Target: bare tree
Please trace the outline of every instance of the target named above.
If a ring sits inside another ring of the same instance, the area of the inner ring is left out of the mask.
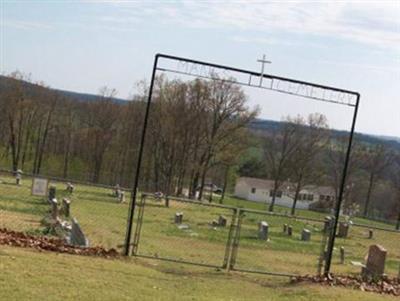
[[[309,114],[307,122],[300,117],[293,120],[288,118],[288,122],[291,122],[300,128],[297,130],[299,142],[290,162],[291,175],[291,181],[294,185],[293,203],[291,213],[293,216],[295,213],[296,205],[300,192],[306,184],[316,184],[322,176],[322,170],[318,168],[317,159],[318,161],[318,156],[326,147],[328,140],[328,127],[326,117],[323,115],[317,113],[315,114]]]
[[[264,138],[264,154],[266,159],[270,177],[273,181],[272,199],[269,207],[269,211],[273,212],[277,194],[277,193],[284,183],[291,175],[292,171],[290,168],[291,163],[301,141],[299,131],[302,129],[292,120],[289,122],[285,122],[278,130],[273,132]]]
[[[368,179],[368,188],[364,206],[363,214],[364,218],[368,216],[371,198],[372,193],[376,183],[376,181],[380,179],[385,169],[391,165],[393,161],[393,153],[383,144],[378,144],[372,146],[366,150],[364,168],[369,174]]]

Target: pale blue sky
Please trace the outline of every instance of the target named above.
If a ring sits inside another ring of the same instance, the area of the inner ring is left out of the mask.
[[[194,58],[258,71],[260,67],[256,61],[264,52],[273,63],[265,69],[270,73],[358,91],[362,94],[357,130],[368,133],[400,136],[400,1],[268,1],[96,1],[16,1],[0,0],[1,17],[0,73],[6,74],[17,69],[32,74],[33,80],[41,80],[51,87],[96,94],[100,86],[106,85],[117,89],[119,97],[125,98],[134,92],[135,82],[144,78],[149,78],[155,53],[159,52]],[[252,104],[262,104],[262,117],[278,119],[283,115],[320,111],[328,115],[331,127],[344,128],[349,125],[350,113],[330,105],[324,107],[315,102],[294,101],[275,94],[258,92],[249,92]],[[265,101],[265,94],[269,98],[275,101]]]

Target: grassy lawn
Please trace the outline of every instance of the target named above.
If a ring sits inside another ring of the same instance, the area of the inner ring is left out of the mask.
[[[2,294],[20,299],[32,289],[33,299],[52,300],[51,294],[68,299],[84,299],[94,295],[94,300],[123,300],[138,294],[149,300],[166,300],[186,297],[190,300],[246,300],[250,293],[254,300],[270,295],[272,300],[302,300],[348,300],[340,298],[344,291],[350,300],[378,300],[375,295],[335,288],[329,289],[316,286],[292,286],[287,284],[287,278],[269,278],[260,275],[217,272],[213,270],[154,260],[148,261],[142,258],[113,260],[83,258],[74,256],[39,253],[27,250],[0,247],[0,251],[7,255],[0,255],[0,285],[7,280],[6,291],[0,290],[0,301]],[[168,209],[163,204],[149,198],[144,209],[144,219],[138,251],[142,255],[175,259],[218,266],[223,264],[226,243],[229,235],[229,227],[211,227],[211,222],[223,214],[228,220],[228,226],[233,216],[233,210],[171,201]],[[243,217],[235,268],[295,274],[316,274],[321,247],[323,223],[285,217],[247,212]],[[91,245],[100,245],[107,248],[118,248],[124,242],[128,203],[120,204],[108,189],[76,185],[73,195],[67,195],[64,183],[57,183],[57,199],[67,196],[72,200],[71,213],[79,222]],[[31,179],[24,178],[22,186],[16,186],[13,179],[5,175],[0,176],[0,227],[39,234],[45,233],[41,220],[49,211],[49,206],[44,198],[30,196]],[[397,276],[400,262],[400,234],[374,230],[374,239],[367,239],[367,229],[353,226],[347,239],[338,238],[334,254],[332,272],[359,274],[361,268],[351,265],[350,261],[364,261],[369,245],[378,243],[387,248],[386,274]],[[224,203],[231,206],[265,210],[265,205],[227,197]],[[263,220],[269,223],[269,241],[257,240],[257,223]],[[325,214],[299,209],[299,216],[323,219]],[[173,222],[175,212],[183,212],[184,229],[179,229]],[[311,230],[312,236],[310,243],[301,241],[300,235],[303,228]],[[293,236],[289,237],[281,231],[283,224],[293,225]],[[339,246],[345,247],[346,264],[339,264]],[[72,287],[79,287],[80,283],[84,283],[81,290],[72,292]],[[276,206],[276,211],[285,212],[289,209]],[[18,288],[19,281],[24,281],[25,286]],[[388,225],[373,222],[381,228]],[[43,285],[47,294],[41,295]],[[44,277],[31,277],[37,273]],[[368,225],[368,220],[358,219]],[[104,293],[104,286],[111,288]],[[6,262],[8,268],[4,270]]]
[[[329,300],[354,301],[397,300],[397,298],[341,288],[323,287],[318,285],[290,284],[286,279],[238,273],[226,273],[208,269],[156,261],[150,261],[130,259],[116,259],[112,260],[43,252],[37,252],[32,250],[0,246],[0,300],[125,300],[257,300],[282,301],[286,300],[313,301]]]

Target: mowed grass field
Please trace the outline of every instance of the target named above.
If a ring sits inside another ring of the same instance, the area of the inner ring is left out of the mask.
[[[288,283],[288,278],[272,277],[257,274],[227,273],[213,269],[140,258],[118,259],[111,260],[58,254],[0,246],[0,286],[5,289],[0,290],[0,300],[36,299],[45,300],[57,300],[62,298],[68,300],[216,300],[265,300],[266,295],[271,300],[392,300],[392,298],[340,288],[328,288],[315,285],[293,285]],[[175,259],[218,266],[223,264],[229,227],[213,227],[209,224],[223,214],[228,220],[228,226],[233,216],[233,210],[171,201],[168,209],[161,203],[149,198],[144,209],[144,219],[138,251],[142,255]],[[309,222],[297,219],[248,212],[243,216],[241,232],[235,268],[294,274],[316,274],[323,226],[320,222]],[[111,194],[111,190],[75,184],[75,192],[69,196],[72,201],[71,210],[73,216],[77,218],[91,245],[100,245],[107,248],[117,248],[124,243],[128,206],[128,202],[121,204]],[[49,206],[43,198],[30,196],[31,179],[24,177],[22,187],[15,186],[13,178],[0,174],[0,227],[37,234],[46,232],[40,220],[49,212]],[[376,243],[383,245],[388,251],[386,271],[391,276],[397,275],[400,262],[400,233],[374,231],[374,239],[367,239],[367,228],[352,227],[348,239],[337,239],[332,271],[336,273],[359,273],[359,268],[350,264],[350,260],[363,261],[369,245]],[[251,203],[233,198],[227,198],[224,203],[236,207],[248,207],[259,210],[266,209],[263,204]],[[269,223],[269,242],[257,240],[257,223],[263,219]],[[184,229],[179,229],[173,222],[175,212],[183,212]],[[300,241],[300,234],[304,227],[312,232],[311,242]],[[298,211],[298,215],[321,219],[326,215],[309,211]],[[57,183],[57,197],[60,201],[66,195],[64,183]],[[344,246],[346,251],[346,264],[339,264],[339,246]],[[293,236],[289,237],[281,231],[285,223],[293,226]],[[358,219],[357,223],[369,224],[368,220]],[[374,222],[370,223],[382,227],[392,226]],[[288,209],[277,207],[277,211],[283,212]]]

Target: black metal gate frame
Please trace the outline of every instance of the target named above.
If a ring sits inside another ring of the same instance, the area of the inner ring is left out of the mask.
[[[169,201],[172,200],[181,203],[192,204],[197,206],[201,206],[226,209],[232,211],[232,217],[230,223],[225,249],[223,261],[222,265],[217,265],[200,263],[177,259],[159,256],[153,256],[141,254],[138,251],[143,221],[144,211],[146,204],[147,197],[153,198],[155,194],[147,193],[142,193],[141,195],[140,202],[137,206],[139,207],[138,211],[137,220],[135,231],[132,252],[133,256],[146,258],[181,263],[193,265],[206,267],[226,269],[228,265],[230,258],[232,242],[232,239],[235,232],[237,216],[238,209],[235,207],[220,204],[206,203],[199,201],[181,198],[170,196],[165,196],[165,206],[169,208]]]
[[[329,239],[326,262],[324,270],[325,275],[329,275],[335,240],[335,234],[337,229],[341,205],[343,201],[343,197],[352,144],[357,116],[360,99],[360,94],[356,92],[328,86],[268,74],[211,63],[170,55],[161,54],[156,54],[154,61],[147,103],[144,118],[134,180],[129,208],[125,241],[124,255],[129,256],[131,252],[131,240],[133,223],[139,179],[145,139],[155,79],[157,70],[169,72],[181,73],[178,70],[164,69],[158,67],[159,59],[166,59],[175,61],[195,64],[243,74],[249,75],[249,86],[258,87],[250,84],[252,76],[261,79],[267,79],[271,80],[271,88],[269,89],[282,93],[289,94],[321,101],[347,105],[353,107],[353,117],[351,125],[346,154],[342,175],[339,193],[335,208],[334,223]],[[303,85],[318,89],[328,90],[353,96],[356,98],[354,104],[328,100],[317,98],[312,95],[302,95],[289,90],[272,89],[272,80],[281,81],[293,84]],[[216,80],[222,80],[206,74],[201,77]],[[190,75],[199,77],[198,75],[187,73],[182,74]],[[239,82],[237,83],[242,85],[245,83]],[[259,88],[265,88],[260,84]]]

